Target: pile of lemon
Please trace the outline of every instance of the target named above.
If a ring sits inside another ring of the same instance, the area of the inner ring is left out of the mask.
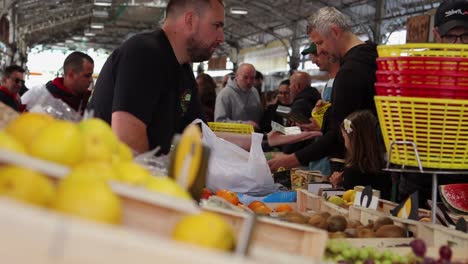
[[[189,193],[173,180],[167,177],[155,177],[145,168],[134,162],[132,153],[128,146],[119,140],[107,123],[99,119],[93,118],[74,123],[55,119],[48,115],[37,113],[25,113],[9,123],[0,134],[0,148],[64,165],[70,168],[70,173],[56,184],[44,174],[26,168],[9,165],[0,166],[0,197],[5,196],[31,204],[55,210],[59,212],[87,219],[110,224],[120,224],[122,220],[122,206],[119,196],[114,193],[109,184],[109,180],[144,188],[148,190],[184,199],[192,199]],[[184,216],[176,225],[173,231],[173,239],[206,247],[224,250],[232,250],[235,242],[234,233],[231,226],[221,217],[211,213],[203,212],[198,214]]]
[[[54,119],[50,116],[38,113],[25,113],[9,123],[0,134],[0,149],[5,149],[67,166],[71,169],[69,174],[55,186],[51,180],[46,176],[26,168],[11,166],[0,166],[0,195],[11,197],[32,204],[55,209],[61,212],[102,222],[116,224],[121,223],[122,213],[121,200],[112,191],[107,181],[111,180],[142,187],[149,190],[187,199],[191,199],[189,193],[168,177],[155,177],[145,168],[134,162],[132,153],[128,146],[119,140],[107,123],[97,118],[87,119],[77,123]]]

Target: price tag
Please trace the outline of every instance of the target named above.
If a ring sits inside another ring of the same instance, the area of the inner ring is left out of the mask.
[[[367,186],[361,190],[356,192],[356,195],[354,201],[354,205],[363,207],[375,210],[377,209],[379,198],[380,197],[374,194],[377,193],[373,190],[371,186]]]
[[[390,211],[392,215],[400,218],[407,219],[418,220],[418,212],[419,206],[418,197],[418,193],[417,191],[412,194],[402,203]]]
[[[457,230],[467,233],[467,223],[465,219],[463,218],[465,217],[460,217],[457,222],[456,225],[456,230]]]

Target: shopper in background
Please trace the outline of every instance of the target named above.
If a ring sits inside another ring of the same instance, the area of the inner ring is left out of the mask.
[[[358,38],[351,30],[351,24],[348,18],[333,7],[325,7],[318,10],[316,14],[309,19],[308,32],[311,39],[317,46],[318,54],[324,53],[341,62],[340,69],[335,77],[332,94],[332,105],[329,109],[329,116],[325,115],[322,129],[323,135],[312,143],[292,154],[279,154],[269,161],[270,168],[275,171],[280,167],[290,168],[302,165],[306,166],[312,161],[316,161],[328,156],[340,158],[344,156],[345,150],[339,127],[346,116],[355,111],[368,109],[375,114],[375,104],[373,98],[375,94],[374,84],[376,80],[375,74],[377,67],[376,63],[377,53],[375,44],[365,43]]]
[[[224,4],[222,0],[202,0],[198,1],[180,0],[170,0],[166,8],[166,15],[161,29],[136,35],[125,42],[110,55],[102,69],[96,84],[90,107],[95,110],[95,115],[110,123],[114,131],[121,140],[126,143],[138,154],[160,146],[160,153],[167,153],[170,149],[172,138],[175,133],[181,133],[185,127],[195,119],[202,117],[202,109],[198,97],[197,86],[190,63],[208,60],[216,49],[224,40]]]
[[[307,72],[303,72],[297,71],[290,78],[290,95],[292,99],[291,111],[298,113],[307,118],[311,116],[311,112],[317,101],[321,99],[320,93],[316,88],[311,86],[312,81],[311,77]]]
[[[464,44],[468,44],[468,0],[447,0],[442,2],[436,11],[434,19],[434,28],[433,30],[435,42],[442,43]]]
[[[386,151],[380,136],[378,120],[371,112],[366,110],[354,112],[344,119],[341,125],[340,129],[346,149],[346,163],[342,172],[334,172],[330,177],[329,181],[335,186],[339,185],[344,187],[346,190],[351,189],[358,185],[365,186],[370,185],[374,189],[381,191],[381,198],[386,199],[390,198],[392,183],[390,175],[382,171],[385,165],[384,156]]]
[[[288,126],[289,124],[288,120],[284,117],[279,115],[276,111],[279,106],[290,106],[292,101],[290,95],[290,80],[283,80],[278,87],[277,100],[275,104],[272,104],[267,107],[262,118],[261,124],[262,132],[267,133],[271,131],[272,129],[271,125],[271,121],[276,122],[284,126]]]
[[[264,77],[262,73],[258,71],[256,71],[254,82],[253,86],[254,86],[257,91],[259,95],[262,107],[262,109],[265,109],[267,105],[266,92],[265,94],[262,90]]]
[[[19,91],[24,84],[24,74],[25,70],[21,67],[17,65],[11,65],[6,67],[3,73],[2,79],[2,83],[0,87],[0,101],[7,105],[13,109],[18,112],[22,112],[25,110],[25,106],[23,105],[19,95]]]
[[[322,53],[318,54],[317,52],[316,43],[311,43],[309,47],[305,49],[300,53],[303,55],[309,55],[311,61],[319,67],[320,71],[327,71],[329,79],[326,84],[321,94],[322,101],[329,102],[331,101],[332,89],[334,79],[339,69],[339,61],[334,57],[329,56],[327,53]]]
[[[239,66],[238,70],[236,71],[235,78],[229,80],[226,86],[218,95],[216,99],[215,112],[215,122],[229,122],[250,124],[253,125],[256,130],[260,129],[259,125],[262,117],[263,111],[258,92],[253,86],[256,73],[256,71],[253,65],[245,63]]]
[[[216,84],[213,78],[209,74],[202,73],[197,76],[196,79],[198,87],[198,92],[199,94],[203,112],[206,118],[206,122],[214,122],[214,111],[216,99]]]
[[[90,56],[82,52],[76,51],[68,55],[64,61],[63,68],[64,75],[48,82],[45,86],[45,88],[36,89],[28,91],[21,97],[24,104],[28,105],[28,108],[37,103],[38,101],[44,93],[48,93],[54,97],[61,100],[77,112],[83,114],[87,106],[88,100],[91,94],[89,87],[93,82],[94,61]]]

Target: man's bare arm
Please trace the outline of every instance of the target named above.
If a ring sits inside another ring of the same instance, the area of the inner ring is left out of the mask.
[[[121,111],[116,112],[112,113],[112,128],[120,140],[127,144],[134,152],[139,153],[147,152],[149,149],[149,145],[147,137],[146,126],[141,120],[137,118],[133,115],[127,112]]]

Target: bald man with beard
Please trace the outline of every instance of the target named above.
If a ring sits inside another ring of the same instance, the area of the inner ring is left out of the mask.
[[[244,123],[253,125],[255,129],[259,129],[259,124],[262,117],[262,107],[259,94],[253,86],[256,73],[255,67],[251,64],[246,63],[239,66],[234,79],[229,79],[225,88],[221,90],[216,99],[215,112],[214,116],[216,122],[221,122]]]
[[[311,117],[311,112],[317,102],[317,101],[321,99],[321,95],[317,89],[311,86],[311,77],[308,73],[299,71],[293,74],[290,79],[290,91],[292,99],[291,110],[293,112],[298,113],[307,118]],[[299,142],[297,143],[283,146],[283,152],[289,154],[294,152],[302,148],[310,142]]]
[[[311,112],[317,101],[321,99],[321,96],[317,89],[311,86],[311,77],[308,73],[304,72],[295,72],[290,79],[290,88],[292,100],[291,108],[293,112],[299,113],[307,118],[311,116]]]

